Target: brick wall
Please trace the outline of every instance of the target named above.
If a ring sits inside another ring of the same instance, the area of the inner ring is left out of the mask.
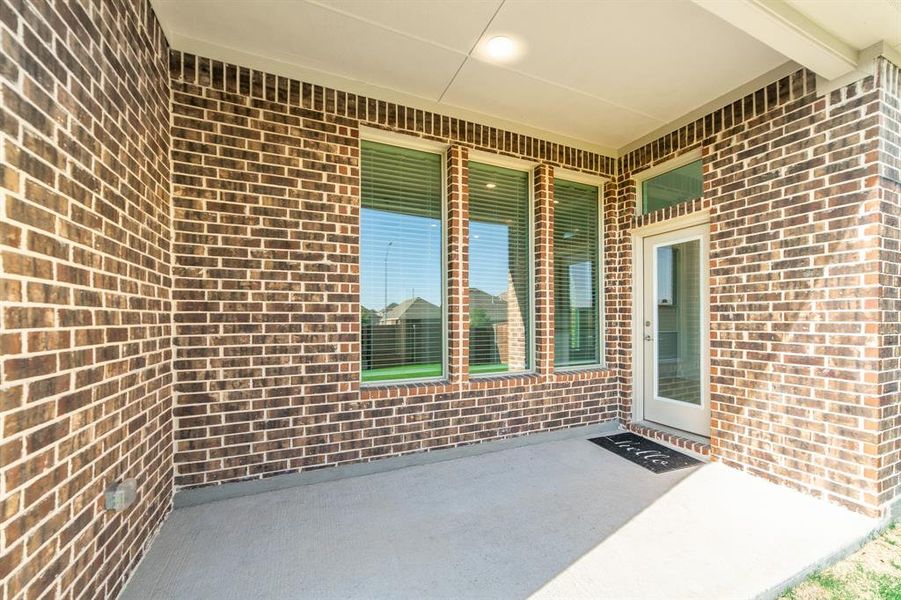
[[[882,292],[879,351],[882,362],[879,379],[881,387],[879,398],[881,414],[879,449],[880,462],[878,475],[880,504],[890,502],[901,493],[901,68],[883,59],[879,64],[878,81],[881,94],[880,129],[880,151],[881,175],[880,182],[881,242],[880,281]]]
[[[880,246],[879,157],[878,148],[880,89],[873,75],[824,97],[816,97],[813,75],[802,70],[622,157],[620,225],[627,228],[699,210],[710,211],[712,457],[721,462],[873,515],[889,496],[880,493],[877,471],[886,459],[887,440],[880,448],[880,428],[892,390],[879,387],[880,344],[892,345],[890,335],[880,340]],[[644,216],[635,216],[635,175],[646,168],[699,146],[703,152],[705,180],[703,200]],[[631,381],[623,387],[626,415],[631,411]],[[622,247],[623,263],[628,263],[630,249]]]
[[[539,204],[545,212],[554,166],[610,177],[615,173],[615,160],[572,148],[175,52],[171,64],[173,99],[174,296],[176,313],[176,484],[183,488],[449,446],[615,418],[618,404],[616,369],[555,375],[546,367],[553,362],[552,307],[543,299],[550,287],[548,244],[538,241],[536,258],[539,289],[536,321],[538,374],[473,380],[468,375],[467,259],[468,151],[475,149],[543,163],[536,176]],[[359,389],[359,142],[361,125],[402,132],[448,144],[448,237],[449,375],[447,383],[423,385],[385,385]],[[546,229],[553,222],[540,215],[538,222]]]
[[[871,514],[895,494],[897,438],[885,430],[893,422],[893,334],[876,308],[891,310],[879,269],[894,269],[880,255],[882,213],[878,199],[880,109],[890,96],[883,78],[870,77],[818,99],[812,75],[802,70],[624,156],[618,161],[522,136],[180,53],[172,53],[177,350],[176,363],[176,485],[190,487],[442,447],[559,427],[631,417],[632,228],[702,210],[711,212],[711,277],[712,455],[725,463]],[[448,264],[449,348],[448,381],[442,384],[358,386],[358,145],[362,125],[448,143]],[[483,379],[469,378],[467,363],[467,158],[472,149],[541,162],[535,173],[536,374]],[[553,372],[552,259],[547,241],[554,215],[550,181],[559,167],[615,178],[605,191],[605,338],[607,369],[574,374]],[[700,147],[705,161],[705,198],[644,216],[635,215],[635,176],[646,168]]]
[[[170,506],[172,488],[206,485],[631,417],[632,228],[706,209],[711,215],[711,282],[712,456],[728,464],[874,515],[899,492],[901,428],[897,398],[901,372],[898,319],[901,309],[900,77],[897,67],[880,60],[878,73],[820,99],[811,74],[800,71],[624,156],[620,161],[554,143],[175,52],[171,53],[146,2],[47,2],[0,4],[2,169],[0,390],[0,579],[4,597],[114,596]],[[359,387],[359,142],[363,125],[445,143],[447,150],[448,376],[445,383]],[[468,372],[468,156],[476,150],[539,163],[535,171],[535,374],[471,379]],[[604,339],[606,369],[571,372],[553,370],[553,176],[563,168],[613,179],[604,189]],[[705,163],[705,198],[644,216],[635,215],[635,176],[644,169],[699,147]],[[140,501],[124,514],[102,511],[102,491],[109,481],[137,477]]]
[[[172,486],[170,300],[169,139],[167,44],[148,4],[142,1],[4,2],[0,6],[0,64],[2,153],[0,225],[0,348],[0,425],[0,598],[113,597],[170,507]],[[105,512],[102,493],[107,483],[131,476],[139,481],[138,503],[123,513]]]

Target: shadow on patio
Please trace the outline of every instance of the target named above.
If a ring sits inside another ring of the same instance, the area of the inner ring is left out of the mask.
[[[744,598],[772,594],[797,573],[858,541],[876,526],[877,522],[713,463],[657,476],[582,439],[570,439],[493,452],[476,456],[225,500],[174,511],[123,594],[123,599],[170,598],[512,598],[535,597],[652,598]]]

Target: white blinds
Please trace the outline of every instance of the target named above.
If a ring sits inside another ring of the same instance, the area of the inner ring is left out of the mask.
[[[441,377],[444,371],[442,229],[442,157],[438,154],[364,141],[361,145],[361,192],[360,247],[362,374],[363,382]]]
[[[473,162],[469,162],[469,270],[470,328],[469,361],[471,374],[526,371],[530,368],[531,353],[530,208],[530,173]]]
[[[597,187],[558,179],[554,180],[554,260],[555,336],[555,366],[591,365],[600,363],[599,264],[599,199]]]

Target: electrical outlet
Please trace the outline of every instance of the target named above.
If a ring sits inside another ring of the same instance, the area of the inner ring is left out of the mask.
[[[135,479],[128,479],[118,483],[113,483],[105,490],[105,508],[108,510],[120,511],[124,510],[133,504],[136,498],[137,492],[137,483]]]

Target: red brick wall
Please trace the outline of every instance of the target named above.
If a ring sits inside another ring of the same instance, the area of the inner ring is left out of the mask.
[[[167,44],[147,2],[103,1],[61,2],[39,1],[0,3],[2,110],[0,114],[2,164],[0,222],[0,348],[0,424],[0,598],[114,597],[170,507],[172,483],[169,164]],[[138,478],[140,495],[136,504],[120,514],[103,510],[103,490],[109,483],[127,477]]]
[[[896,413],[890,405],[892,333],[877,311],[889,286],[880,283],[880,239],[878,113],[889,95],[874,76],[817,99],[812,75],[802,70],[630,153],[618,161],[518,135],[174,52],[172,58],[177,345],[176,485],[190,487],[442,447],[578,424],[631,418],[632,228],[704,209],[711,214],[711,274],[712,456],[728,464],[872,514],[894,494],[896,438],[886,432]],[[358,142],[363,124],[448,143],[448,237],[449,375],[446,384],[358,386]],[[527,376],[470,379],[467,367],[467,157],[471,148],[542,163],[535,175],[536,374]],[[553,218],[551,182],[556,166],[618,179],[605,190],[605,338],[607,369],[574,374],[553,372],[550,228]],[[644,169],[699,147],[705,160],[705,196],[702,200],[636,217],[634,176]]]
[[[631,417],[632,227],[702,209],[711,212],[712,455],[719,461],[872,514],[898,494],[901,447],[899,330],[901,266],[898,69],[883,61],[876,75],[817,99],[811,75],[801,71],[616,160],[574,148],[174,52],[166,71],[166,43],[147,3],[40,1],[0,5],[3,170],[0,398],[0,579],[5,597],[114,596],[170,506],[172,486],[206,485]],[[448,149],[448,380],[430,385],[359,386],[359,138],[364,125],[444,142]],[[468,375],[468,155],[473,149],[541,163],[535,172],[535,374],[479,379]],[[561,168],[612,178],[604,193],[605,369],[570,373],[553,371],[552,177]],[[703,149],[705,199],[642,217],[635,216],[635,174],[694,147]],[[136,476],[140,501],[123,514],[102,511],[102,492],[108,482]]]
[[[615,173],[615,160],[535,139],[173,52],[173,202],[175,207],[176,399],[176,484],[183,488],[443,447],[615,418],[619,403],[616,369],[556,375],[546,367],[553,362],[552,304],[542,299],[549,291],[547,230],[539,233],[536,258],[539,300],[536,317],[538,374],[473,380],[468,375],[467,259],[468,149],[476,149],[544,163],[536,179],[540,210],[546,211],[554,165],[610,177]],[[363,124],[448,143],[448,237],[449,375],[447,383],[424,385],[384,385],[359,389],[359,127]],[[537,221],[546,229],[551,223],[542,212]]]
[[[621,226],[630,227],[701,209],[710,210],[712,457],[727,464],[874,515],[889,496],[880,493],[877,473],[886,450],[879,447],[881,419],[888,396],[880,397],[880,296],[886,291],[880,284],[880,193],[877,184],[880,89],[872,76],[823,97],[816,97],[813,76],[801,70],[622,158]],[[636,218],[634,176],[646,168],[698,146],[704,151],[705,195],[702,201]],[[624,385],[624,410],[629,414],[631,381]],[[625,263],[631,251],[624,245],[621,251]]]
[[[880,462],[878,475],[880,504],[889,502],[901,493],[901,68],[883,59],[879,65],[878,82],[881,92],[880,131],[880,147],[881,175],[880,181],[881,243],[881,265],[880,280],[882,295],[879,351],[882,362],[879,380],[880,385],[879,404],[881,415],[879,448]]]

